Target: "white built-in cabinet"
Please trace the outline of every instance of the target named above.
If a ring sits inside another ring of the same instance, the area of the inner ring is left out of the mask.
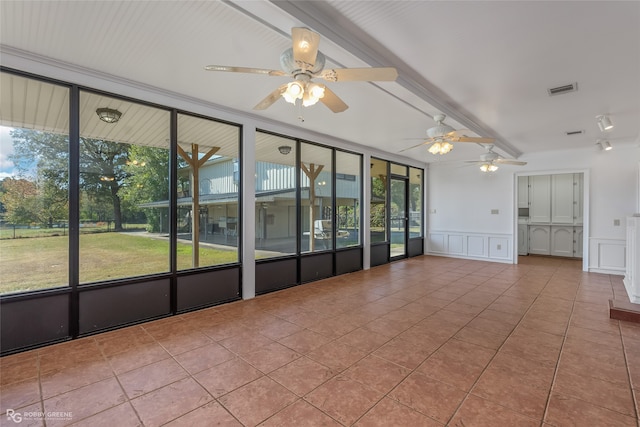
[[[551,226],[550,243],[550,254],[554,256],[573,257],[574,253],[574,231],[572,226]]]
[[[527,255],[528,253],[529,244],[528,225],[526,224],[518,224],[518,255]]]
[[[574,224],[574,174],[559,174],[557,175],[551,175],[551,201],[550,205],[551,211],[551,224]]]
[[[583,177],[582,173],[570,173],[566,174],[540,175],[518,178],[518,207],[524,201],[523,190],[521,178],[528,178],[528,189],[527,193],[529,212],[528,239],[528,253],[533,254],[569,257],[582,257],[583,251]],[[520,250],[520,236],[521,232],[519,226],[519,248]]]
[[[577,258],[582,258],[583,256],[583,228],[581,227],[574,227],[574,254],[573,256]]]
[[[550,213],[551,215],[551,175],[538,175],[529,177],[529,223],[551,223]]]
[[[529,208],[529,176],[519,176],[518,179],[518,208]]]
[[[584,183],[583,174],[579,173],[574,174],[573,195],[574,217],[574,224],[578,225],[582,225],[584,220],[584,204],[583,199],[584,187]]]
[[[529,254],[550,255],[551,250],[550,247],[550,225],[529,225]]]

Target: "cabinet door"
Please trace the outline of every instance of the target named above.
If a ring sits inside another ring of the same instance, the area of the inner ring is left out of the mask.
[[[575,173],[574,176],[574,193],[573,198],[574,202],[574,225],[582,225],[584,216],[583,211],[584,211],[583,204],[584,175],[583,173]]]
[[[546,255],[550,255],[550,226],[544,226],[530,225],[529,228],[529,253],[532,254]]]
[[[574,256],[574,233],[573,227],[555,226],[551,226],[551,255],[555,256],[572,257]]]
[[[574,254],[573,256],[577,258],[582,258],[583,256],[583,228],[581,227],[574,227]]]
[[[551,176],[551,222],[554,224],[574,224],[574,174],[558,174]]]
[[[519,176],[518,179],[518,208],[529,208],[529,176]]]
[[[528,255],[528,226],[521,223],[518,227],[518,255]]]
[[[550,188],[551,176],[548,175],[529,176],[529,204],[530,222],[539,223],[550,223],[550,202],[551,198],[550,193]]]

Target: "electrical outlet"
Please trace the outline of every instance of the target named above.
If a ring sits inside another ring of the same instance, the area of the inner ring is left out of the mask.
[[[436,209],[430,209],[429,212],[430,214],[434,214],[436,213]]]
[[[616,226],[620,226],[620,219],[614,219],[613,221],[613,225]]]
[[[492,209],[491,212],[492,216],[494,214],[498,215],[496,214],[499,214],[499,210],[497,209]]]

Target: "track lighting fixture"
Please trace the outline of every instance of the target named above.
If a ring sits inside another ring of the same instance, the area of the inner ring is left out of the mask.
[[[604,132],[609,130],[613,128],[614,126],[609,116],[607,115],[597,115],[596,118],[598,126],[601,132]]]
[[[596,144],[597,145],[599,146],[600,150],[608,151],[612,150],[613,147],[612,146],[608,140],[598,140]]]

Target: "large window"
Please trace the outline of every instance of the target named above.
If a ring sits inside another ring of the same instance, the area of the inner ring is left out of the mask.
[[[307,143],[301,143],[300,176],[301,198],[301,252],[312,252],[333,249],[333,233],[332,226],[333,220],[332,207],[332,150],[327,148]]]
[[[371,160],[371,191],[370,214],[370,227],[371,243],[387,242],[387,210],[386,206],[387,202],[387,183],[388,179],[387,168],[388,162],[373,158]]]
[[[80,283],[95,282],[165,272],[169,271],[168,206],[157,203],[169,199],[169,111],[88,92],[82,91],[80,95],[80,151],[79,164],[80,226],[79,277]]]
[[[362,156],[340,151],[336,151],[336,228],[336,247],[340,248],[359,245],[361,241],[360,235],[361,173]]]
[[[0,80],[0,276],[0,294],[64,286],[68,285],[69,235],[68,231],[69,181],[69,89],[64,87],[6,73],[0,73]]]
[[[255,237],[256,259],[272,258],[296,253],[297,220],[296,209],[296,141],[291,139],[262,132],[256,132],[256,193],[255,212],[256,218]]]
[[[178,114],[178,227],[177,264],[179,270],[239,262],[238,237],[239,233],[239,158],[240,127],[184,114]]]

